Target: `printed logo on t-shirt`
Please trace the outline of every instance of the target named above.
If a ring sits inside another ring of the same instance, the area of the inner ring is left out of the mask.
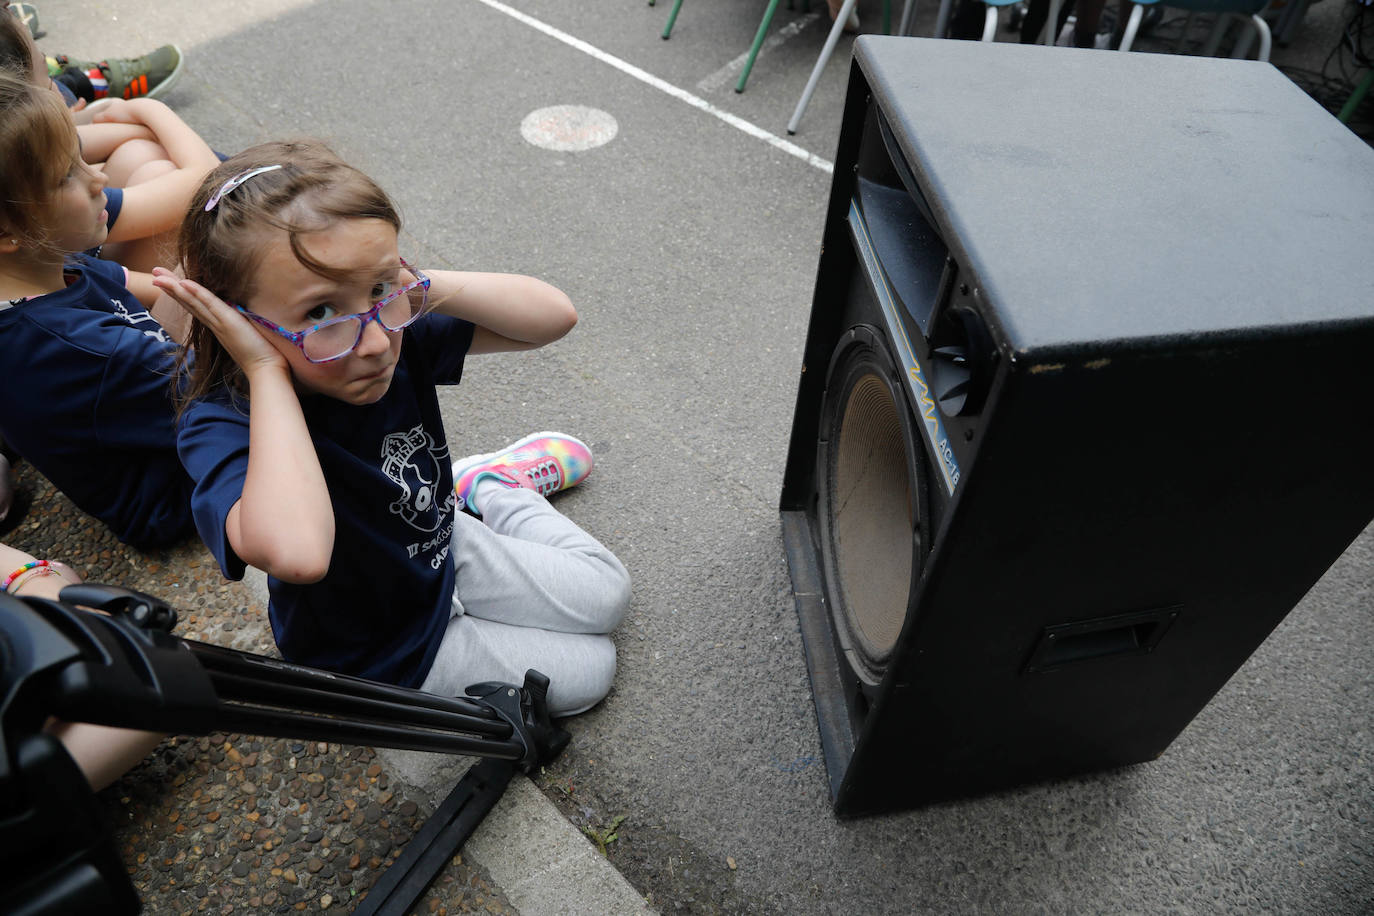
[[[442,478],[440,461],[447,461],[449,452],[446,442],[436,443],[424,428],[422,423],[409,431],[387,434],[382,443],[382,471],[399,487],[400,495],[390,506],[390,511],[420,532],[434,532],[457,501],[451,487],[444,495],[438,492]]]
[[[169,344],[173,343],[160,324],[146,309],[139,311],[131,312],[120,299],[110,299],[116,313],[131,325],[142,330],[145,335],[161,342]],[[149,325],[152,327],[139,327],[144,325]]]

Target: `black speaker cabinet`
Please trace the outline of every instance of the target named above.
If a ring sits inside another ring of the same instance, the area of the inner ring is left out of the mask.
[[[857,815],[1154,759],[1167,747],[1374,517],[1374,152],[1268,64],[1178,56],[868,36],[857,39],[813,302],[780,510],[836,812]]]

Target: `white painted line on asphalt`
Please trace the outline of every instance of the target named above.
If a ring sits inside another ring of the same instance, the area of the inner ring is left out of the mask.
[[[749,135],[765,142],[779,150],[804,161],[828,174],[833,173],[833,163],[724,110],[693,94],[647,72],[586,42],[496,0],[478,0],[478,1],[629,75],[642,82],[717,118]]]
[[[748,60],[750,52],[746,51],[719,69],[697,83],[697,90],[704,92],[715,92],[736,81]],[[819,13],[809,13],[785,25],[764,42],[756,58],[756,63],[782,44],[789,40],[813,22],[820,18]]]

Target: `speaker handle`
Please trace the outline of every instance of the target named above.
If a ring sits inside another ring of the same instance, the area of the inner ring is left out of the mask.
[[[1043,629],[1023,673],[1043,673],[1091,661],[1149,654],[1155,649],[1181,611],[1178,605],[1135,613],[1109,616],[1048,626]]]

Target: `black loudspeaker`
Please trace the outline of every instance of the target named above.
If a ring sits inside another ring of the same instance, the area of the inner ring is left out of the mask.
[[[1259,62],[868,36],[856,41],[781,502],[784,535],[836,812],[858,815],[1156,759],[1374,517],[1374,152],[1273,68]]]

